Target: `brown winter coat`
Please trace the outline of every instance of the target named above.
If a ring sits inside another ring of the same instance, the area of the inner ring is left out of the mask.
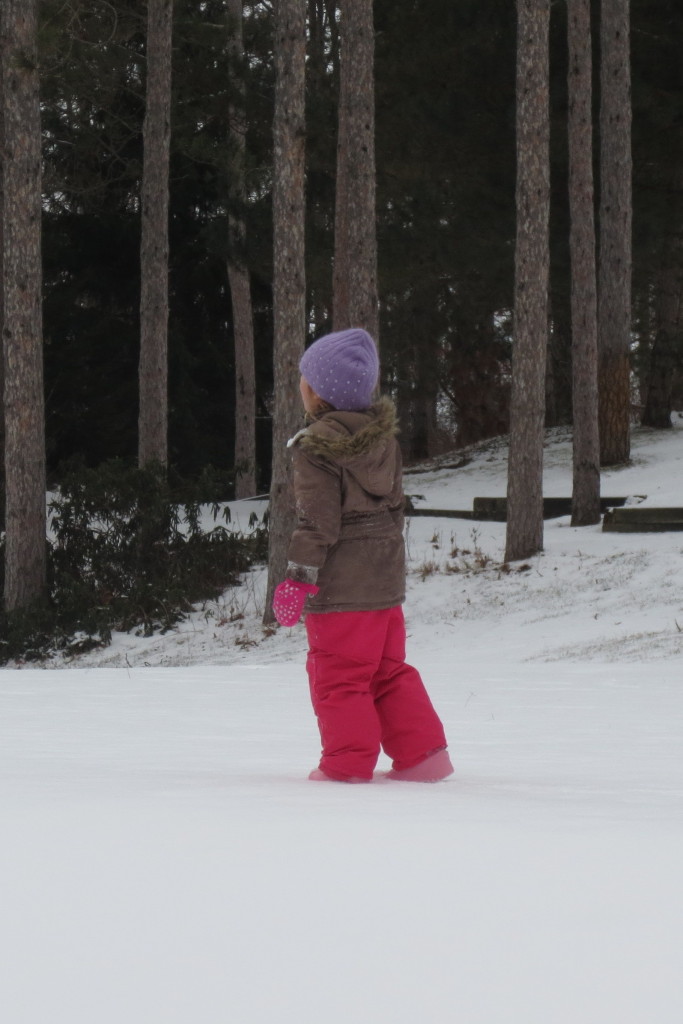
[[[403,503],[401,454],[395,435],[397,431],[395,408],[389,399],[383,399],[365,412],[327,411],[292,439],[294,490],[298,525],[290,541],[288,577],[319,585],[319,593],[307,602],[306,610],[312,612],[350,611],[384,609],[403,603],[405,595],[405,558],[403,534]]]

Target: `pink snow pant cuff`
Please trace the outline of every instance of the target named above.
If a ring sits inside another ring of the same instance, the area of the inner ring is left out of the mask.
[[[312,703],[318,721],[322,745],[321,770],[338,779],[354,778],[371,779],[381,748],[392,760],[394,769],[402,770],[417,764],[433,751],[446,746],[444,731],[417,670],[405,662],[405,626],[402,608],[398,607],[377,611],[318,613],[306,615],[306,624],[309,646],[307,665]]]

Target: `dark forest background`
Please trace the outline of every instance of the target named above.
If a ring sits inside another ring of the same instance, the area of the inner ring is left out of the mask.
[[[508,419],[515,215],[515,6],[503,0],[375,0],[377,205],[383,383],[398,401],[405,455],[413,460],[506,431]],[[115,456],[134,462],[137,453],[140,211],[145,33],[145,8],[133,0],[65,4],[47,0],[41,4],[41,77],[44,150],[44,326],[49,480],[58,481],[63,463],[78,458],[91,467]],[[176,0],[174,19],[170,242],[170,464],[182,476],[195,477],[207,466],[230,470],[234,446],[234,354],[227,270],[231,166],[226,14],[221,0]],[[683,8],[674,0],[631,3],[634,168],[633,411],[640,416],[652,368],[658,290],[683,228],[683,64]],[[273,10],[269,2],[245,6],[247,132],[247,265],[251,278],[256,346],[259,486],[268,489],[272,398],[272,222]],[[307,81],[307,306],[310,337],[331,328],[331,309],[338,63],[334,2],[310,0]],[[552,7],[551,44],[552,173],[550,341],[547,399],[547,424],[569,423],[571,414],[567,168],[566,7],[560,1]],[[674,379],[672,405],[682,398],[682,345],[677,337],[667,371]]]

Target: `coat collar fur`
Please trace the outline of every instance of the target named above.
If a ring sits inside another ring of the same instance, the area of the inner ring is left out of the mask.
[[[346,461],[368,454],[381,443],[393,437],[399,432],[399,428],[394,403],[387,397],[383,397],[366,411],[356,412],[331,410],[323,413],[309,425],[297,433],[288,443],[288,447],[299,444],[313,454],[339,461]]]

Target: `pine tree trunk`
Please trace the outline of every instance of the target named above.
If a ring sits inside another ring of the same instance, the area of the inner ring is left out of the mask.
[[[154,461],[166,466],[168,459],[168,296],[169,230],[168,225],[172,39],[172,0],[148,0],[146,109],[143,127],[143,163],[141,209],[141,275],[138,454],[139,465],[143,466]]]
[[[564,296],[553,296],[551,287],[549,291],[548,340],[546,358],[546,409],[545,424],[547,428],[572,423],[571,343],[571,316],[570,301],[564,302]]]
[[[644,425],[660,429],[671,429],[672,398],[675,373],[680,364],[680,356],[683,349],[682,331],[683,327],[683,236],[678,235],[677,258],[673,259],[670,253],[660,271],[655,302],[655,315],[656,331],[650,354],[650,358],[645,405],[642,420]]]
[[[557,334],[554,328],[551,315],[549,315],[549,324],[545,374],[545,423],[547,427],[554,427],[560,425],[560,417],[558,397],[558,373],[556,353],[556,344]],[[549,305],[552,300],[549,295]]]
[[[2,68],[0,64],[0,531],[4,531],[5,525],[5,484],[4,461],[5,439],[4,390],[4,360],[2,350],[2,344],[4,321],[4,248],[3,235],[4,201],[4,104]],[[3,39],[0,35],[0,46]]]
[[[541,550],[543,542],[543,504],[542,489],[548,294],[549,256],[549,138],[548,75],[549,0],[518,0],[517,87],[517,228],[515,264],[514,333],[508,481],[508,515],[505,558],[511,560],[526,558]]]
[[[232,94],[229,115],[229,138],[231,161],[231,180],[229,202],[228,233],[229,237],[228,276],[232,307],[235,365],[235,465],[237,469],[235,495],[238,499],[253,496],[256,492],[256,398],[253,317],[249,273],[246,267],[246,223],[245,219],[246,197],[245,171],[246,135],[243,28],[243,0],[228,0],[228,14],[230,25],[228,49]]]
[[[437,415],[438,379],[437,370],[439,353],[438,344],[434,336],[430,335],[420,339],[414,348],[412,417],[405,422],[405,428],[412,433],[412,458],[425,459],[435,454],[435,445],[437,433]],[[419,312],[416,312],[415,321],[419,323]]]
[[[639,371],[637,385],[637,404],[641,415],[645,408],[648,388],[648,371],[655,331],[655,316],[653,306],[653,294],[656,287],[656,272],[652,280],[634,296],[633,318],[638,327],[638,355]]]
[[[436,382],[433,372],[433,359],[434,353],[430,351],[430,338],[424,338],[425,346],[423,350],[418,342],[404,347],[401,356],[401,366],[396,397],[398,416],[401,427],[399,439],[404,461],[408,463],[426,459],[433,454],[434,443],[436,432]]]
[[[569,182],[572,328],[573,422],[573,465],[572,526],[593,525],[600,521],[600,452],[598,422],[597,345],[597,300],[592,155],[592,73],[590,0],[568,0],[569,98]]]
[[[340,29],[341,49],[335,221],[335,241],[333,287],[333,321],[335,330],[356,326],[363,327],[378,341],[379,335],[375,193],[376,188],[374,92],[374,33],[372,0],[342,0]]]
[[[309,77],[309,85],[314,82],[316,86],[322,82],[327,74],[326,45],[325,7],[322,0],[308,0],[308,8],[307,21],[309,42],[308,47],[308,56],[307,73]]]
[[[599,365],[599,416],[601,464],[612,465],[627,462],[630,456],[630,354],[631,332],[631,243],[632,207],[631,187],[632,175],[631,140],[630,60],[629,34],[630,30],[629,0],[602,0],[601,17],[601,95],[600,126],[601,148],[600,170],[601,176],[598,325]]]
[[[672,427],[671,419],[674,379],[683,351],[683,163],[680,153],[683,148],[683,138],[676,140],[679,154],[674,176],[667,233],[662,244],[662,258],[655,286],[655,335],[650,352],[642,424],[662,430]]]
[[[42,323],[41,204],[41,134],[36,36],[37,30],[37,0],[3,0],[1,16],[4,113],[4,195],[3,218],[4,266],[4,357],[6,522],[4,602],[8,611],[28,606],[44,597],[46,582],[46,495]]]
[[[298,384],[300,375],[298,365],[304,350],[305,332],[305,204],[304,200],[305,108],[306,0],[277,0],[275,38],[276,82],[274,124],[274,171],[273,194],[274,268],[273,293],[274,334],[274,378],[273,457],[270,496],[269,571],[264,622],[274,621],[271,604],[274,588],[285,576],[288,546],[295,520],[289,470],[290,462],[286,443],[303,421]]]
[[[228,264],[228,275],[232,307],[235,357],[235,446],[234,461],[236,470],[235,497],[241,499],[252,497],[257,492],[256,473],[256,386],[252,308],[249,273],[245,267],[237,265],[231,258]]]

